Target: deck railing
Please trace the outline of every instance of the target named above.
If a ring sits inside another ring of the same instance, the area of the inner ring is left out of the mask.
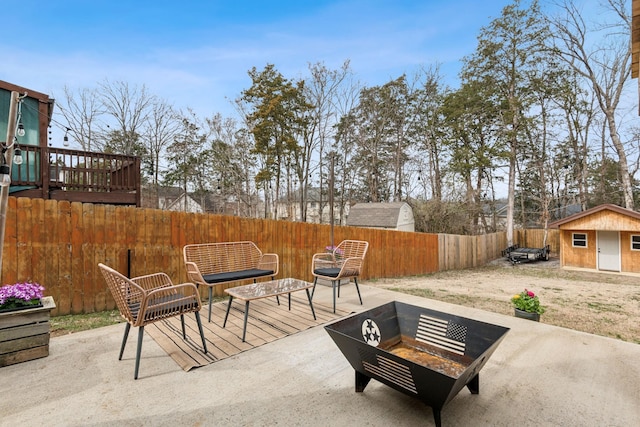
[[[23,164],[13,165],[12,176],[12,195],[84,202],[123,204],[140,206],[140,161],[138,157],[58,148],[21,145]]]

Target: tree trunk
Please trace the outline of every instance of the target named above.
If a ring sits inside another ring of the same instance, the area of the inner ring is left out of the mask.
[[[514,135],[510,145],[509,175],[508,178],[508,200],[506,224],[506,230],[507,246],[513,246],[513,240],[514,219],[515,197],[515,189],[516,167],[516,144],[515,137]]]
[[[632,210],[634,209],[633,189],[629,172],[628,163],[624,147],[617,132],[616,128],[615,118],[612,112],[608,111],[606,113],[609,134],[618,155],[619,165],[620,170],[625,207]]]

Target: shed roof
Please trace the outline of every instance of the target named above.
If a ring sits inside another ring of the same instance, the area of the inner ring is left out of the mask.
[[[590,222],[590,218],[594,218],[603,213],[612,213],[618,217],[630,220],[633,224],[632,228],[637,229],[640,222],[640,213],[635,211],[611,204],[603,204],[587,210],[574,214],[553,222],[549,224],[549,228],[560,228],[567,229],[574,225],[582,229],[610,229],[611,224],[603,225],[601,221],[594,220]],[[613,229],[623,230],[629,226],[619,222]]]
[[[389,203],[359,203],[350,207],[349,214],[347,220],[347,225],[352,226],[373,227],[396,228],[398,225],[398,220],[402,207],[405,205],[410,208],[408,204],[404,202],[393,202]]]

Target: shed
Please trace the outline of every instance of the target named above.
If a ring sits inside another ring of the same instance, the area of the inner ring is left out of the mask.
[[[348,226],[353,226],[386,229],[411,232],[415,231],[415,222],[412,208],[405,202],[394,202],[390,203],[359,203],[350,207],[347,223]]]
[[[588,210],[574,214],[549,224],[549,228],[558,228],[560,241],[560,266],[565,267],[574,267],[606,271],[640,273],[640,213],[611,204],[603,204]]]

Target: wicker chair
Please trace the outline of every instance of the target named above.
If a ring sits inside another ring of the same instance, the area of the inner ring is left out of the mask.
[[[197,322],[205,355],[207,352],[206,343],[199,314],[201,307],[201,302],[196,285],[189,283],[174,285],[169,277],[164,273],[157,273],[129,279],[115,270],[103,264],[99,263],[98,265],[114,298],[120,313],[127,322],[118,360],[121,360],[131,326],[139,327],[134,379],[138,378],[141,349],[145,325],[179,315],[181,319],[183,337],[186,341],[186,334],[183,314],[193,312]]]
[[[333,290],[333,311],[335,314],[336,300],[336,286],[338,297],[340,296],[340,284],[342,279],[351,279],[353,278],[361,305],[362,301],[357,279],[360,275],[366,253],[368,249],[368,242],[364,241],[350,240],[343,240],[332,252],[318,253],[313,255],[312,264],[312,274],[314,277],[314,286],[312,292],[312,298],[314,293],[318,278],[331,281]]]

